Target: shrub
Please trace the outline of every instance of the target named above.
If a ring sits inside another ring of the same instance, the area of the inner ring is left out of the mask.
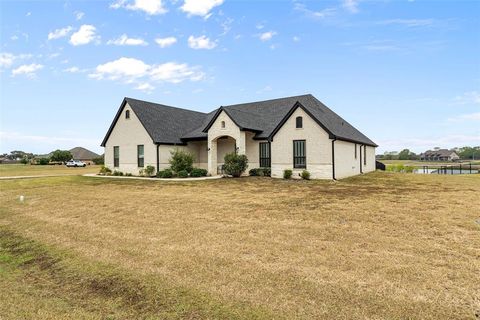
[[[156,177],[161,178],[171,178],[173,177],[173,173],[171,169],[164,169],[166,170],[162,170],[157,173]]]
[[[20,161],[20,163],[25,165],[29,162],[28,161],[27,157],[23,157]]]
[[[258,176],[259,174],[258,170],[257,168],[253,168],[249,170],[249,176]]]
[[[310,178],[310,172],[306,170],[303,170],[301,174],[302,179],[307,180],[311,179]]]
[[[113,172],[113,176],[122,176],[125,174],[123,172],[116,170],[114,171]]]
[[[292,177],[293,171],[290,169],[285,169],[283,172],[283,178],[286,179],[290,179]]]
[[[193,177],[202,177],[207,176],[208,172],[206,169],[197,168],[193,168],[191,172],[190,171],[190,176]]]
[[[155,171],[155,167],[150,165],[148,165],[144,170],[145,175],[147,176],[151,176],[153,175]]]
[[[415,169],[415,167],[411,166],[405,166],[405,172],[408,173],[413,173]]]
[[[266,176],[270,177],[271,175],[271,168],[270,168],[264,167],[266,168],[261,168],[262,172],[263,170],[263,175]]]
[[[177,173],[180,171],[184,170],[188,172],[192,171],[193,165],[194,157],[191,153],[181,150],[177,148],[176,150],[171,151],[171,158],[169,161],[172,170]]]
[[[139,172],[139,176],[143,176],[142,177],[145,175],[144,169],[140,169]]]
[[[104,163],[104,157],[103,155],[97,158],[92,159],[93,163],[96,165],[103,165]]]
[[[133,176],[132,173],[126,173],[125,176]]]
[[[180,178],[187,178],[188,176],[188,172],[185,170],[181,170],[177,172],[177,176]]]
[[[50,161],[48,158],[41,158],[38,160],[38,164],[41,165],[48,165]]]
[[[228,174],[233,176],[234,177],[240,177],[241,175],[246,169],[248,165],[248,159],[246,155],[240,155],[234,152],[225,155],[224,160],[224,171]]]
[[[109,167],[102,166],[99,172],[100,174],[104,174],[104,175],[112,173],[111,169],[107,168]]]

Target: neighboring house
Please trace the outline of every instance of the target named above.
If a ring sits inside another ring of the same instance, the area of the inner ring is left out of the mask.
[[[94,164],[93,159],[98,158],[101,156],[89,150],[82,147],[76,147],[70,150],[69,150],[72,155],[73,159],[78,160],[79,160],[88,164]]]
[[[220,172],[225,154],[232,152],[246,154],[249,160],[249,168],[271,167],[271,176],[281,178],[285,169],[293,169],[295,178],[303,170],[309,170],[313,179],[333,179],[351,176],[375,170],[375,152],[376,144],[314,97],[309,94],[304,95],[221,107],[207,114],[128,98],[124,99],[101,145],[105,148],[105,165],[113,169],[134,174],[147,165],[153,165],[157,171],[169,167],[170,151],[177,147],[186,150],[195,155],[195,166],[207,169],[214,176]]]
[[[437,149],[439,150],[429,150],[425,152],[420,155],[420,159],[424,161],[458,161],[460,158],[457,153],[453,150],[441,149]]]

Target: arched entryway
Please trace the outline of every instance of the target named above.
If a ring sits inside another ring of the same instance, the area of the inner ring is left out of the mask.
[[[221,169],[224,162],[224,158],[226,154],[233,152],[237,152],[236,139],[230,136],[225,135],[216,138],[210,141],[209,153],[210,157],[209,166],[209,170],[211,174],[220,174],[222,170]]]

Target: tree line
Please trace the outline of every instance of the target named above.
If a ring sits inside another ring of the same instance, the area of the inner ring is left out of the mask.
[[[408,149],[404,149],[399,152],[395,151],[388,151],[381,155],[377,156],[378,159],[387,160],[420,160],[420,155],[413,152]],[[454,150],[462,160],[476,160],[480,159],[480,146],[472,147],[465,146],[460,148],[455,148],[451,149]]]

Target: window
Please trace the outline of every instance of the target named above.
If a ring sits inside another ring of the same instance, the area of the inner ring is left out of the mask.
[[[354,144],[354,151],[355,159],[357,159],[357,144]]]
[[[130,119],[130,110],[126,110],[125,113],[125,117],[126,119]]]
[[[293,167],[296,168],[306,168],[306,141],[304,140],[294,140],[293,143]]]
[[[225,127],[225,121],[221,121],[221,128],[224,129]]]
[[[260,143],[259,144],[259,161],[260,167],[269,167],[271,166],[270,149],[270,143],[266,142],[262,142]]]
[[[138,167],[144,167],[144,145],[137,145],[137,161]]]
[[[299,117],[296,117],[296,128],[303,128],[303,119],[300,115]]]
[[[364,165],[367,165],[366,152],[366,146],[364,146]]]
[[[119,146],[114,146],[114,167],[119,167]]]

